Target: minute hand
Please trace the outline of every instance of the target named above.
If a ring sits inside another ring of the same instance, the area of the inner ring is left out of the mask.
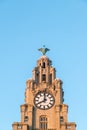
[[[44,102],[48,101],[47,100],[46,96],[46,92],[44,90]]]
[[[45,101],[43,100],[39,102],[38,101],[37,105]]]

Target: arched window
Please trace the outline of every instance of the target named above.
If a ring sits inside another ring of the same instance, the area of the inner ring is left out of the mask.
[[[43,68],[45,68],[45,62],[43,62],[42,67]]]
[[[41,115],[39,121],[40,119],[40,129],[42,129],[46,130],[48,126],[48,121],[46,116],[42,115],[42,117]]]

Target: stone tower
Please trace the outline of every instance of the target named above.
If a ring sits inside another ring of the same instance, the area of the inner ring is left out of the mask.
[[[26,81],[25,98],[25,102],[24,104],[20,106],[21,110],[21,121],[19,122],[15,122],[12,124],[13,130],[76,130],[76,124],[73,122],[68,122],[68,105],[63,103],[64,99],[63,100],[64,92],[62,86],[62,82],[61,80],[56,78],[56,71],[54,67],[52,65],[52,61],[45,55],[46,53],[49,49],[48,49],[44,47],[39,49],[43,54],[37,61],[37,66],[33,69],[32,74],[32,78]]]

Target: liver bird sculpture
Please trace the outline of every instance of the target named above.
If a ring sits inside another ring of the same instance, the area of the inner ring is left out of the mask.
[[[44,44],[43,48],[37,49],[42,52],[43,55],[45,55],[47,51],[50,51],[50,49],[44,47],[46,46]]]

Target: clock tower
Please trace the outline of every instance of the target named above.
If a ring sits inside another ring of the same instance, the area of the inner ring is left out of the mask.
[[[68,105],[63,103],[64,101],[64,92],[62,86],[62,81],[58,78],[56,78],[56,71],[54,67],[52,65],[52,61],[45,55],[48,50],[49,52],[49,49],[44,47],[42,48],[40,48],[39,51],[41,51],[43,55],[37,60],[37,64],[35,68],[33,69],[32,74],[32,78],[26,81],[25,98],[25,103],[20,106],[21,110],[21,121],[19,122],[15,122],[12,124],[13,130],[76,130],[76,124],[73,122],[68,122]]]

